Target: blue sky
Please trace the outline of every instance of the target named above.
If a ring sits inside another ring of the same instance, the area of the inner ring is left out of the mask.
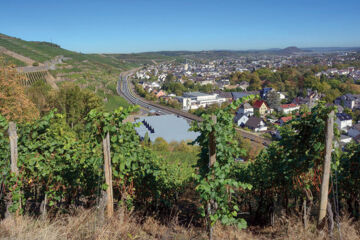
[[[239,50],[252,49],[281,48],[289,46],[308,47],[327,47],[332,46],[345,47],[360,46],[360,0],[344,0],[340,1],[328,0],[187,0],[77,0],[26,0],[21,1],[15,0],[8,1],[4,0],[1,3],[0,26],[0,33],[6,34],[28,40],[52,41],[67,49],[84,52],[122,53],[167,50],[203,50],[226,49]]]

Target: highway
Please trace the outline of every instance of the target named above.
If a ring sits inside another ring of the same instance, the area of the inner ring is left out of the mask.
[[[162,105],[148,101],[142,98],[135,93],[132,88],[132,85],[129,79],[129,76],[134,73],[137,69],[129,71],[121,73],[117,86],[117,91],[119,95],[123,96],[127,100],[132,103],[140,106],[144,110],[148,112],[152,110],[156,112],[161,115],[170,114],[174,114],[187,120],[194,121],[201,121],[203,120],[199,117],[190,113]]]
[[[170,114],[174,114],[187,120],[194,121],[202,121],[202,118],[184,111],[183,111],[165,106],[148,101],[142,98],[135,93],[132,88],[132,84],[129,79],[129,76],[135,73],[139,69],[134,69],[129,71],[121,73],[117,85],[117,90],[118,94],[124,97],[128,101],[133,104],[140,106],[142,110],[149,112],[152,110],[157,112],[158,114],[163,115]],[[255,142],[259,143],[267,147],[271,142],[271,140],[263,138],[253,133],[237,128],[236,129],[243,137]]]
[[[120,78],[117,85],[117,90],[118,94],[123,96],[127,100],[131,103],[135,105],[139,105],[142,109],[149,112],[149,111],[153,110],[162,115],[167,114],[172,114],[172,112],[150,105],[149,103],[136,96],[133,91],[131,84],[128,79],[129,75],[133,74],[134,70],[130,71],[120,74]]]

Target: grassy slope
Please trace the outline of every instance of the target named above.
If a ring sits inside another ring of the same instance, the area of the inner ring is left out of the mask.
[[[5,54],[1,54],[0,52],[0,61],[4,61],[4,64],[7,65],[13,65],[18,66],[20,67],[25,66],[27,65],[23,62],[19,60]]]
[[[0,46],[7,48],[7,49],[42,63],[50,60],[57,56],[61,55],[70,59],[66,60],[64,64],[59,65],[56,70],[50,72],[55,78],[58,77],[62,80],[75,82],[84,88],[88,88],[96,92],[101,97],[108,100],[105,103],[105,108],[110,111],[120,106],[128,106],[128,103],[121,97],[116,94],[116,82],[121,71],[128,70],[132,68],[140,66],[140,63],[135,61],[129,62],[124,60],[120,60],[112,56],[96,54],[84,54],[71,51],[62,48],[55,45],[43,42],[32,42],[6,36],[0,34]],[[17,66],[23,66],[26,64],[5,55],[4,59],[6,63],[11,63]],[[57,85],[61,85],[63,81],[59,81]]]
[[[48,61],[59,55],[69,58],[64,64],[58,65],[56,70],[49,71],[54,77],[60,79],[57,85],[61,85],[63,81],[70,81],[74,82],[80,86],[96,92],[99,96],[105,100],[105,108],[110,111],[120,106],[128,107],[128,103],[121,97],[116,94],[116,85],[120,72],[147,64],[153,64],[154,59],[157,63],[171,60],[174,58],[155,53],[123,54],[84,54],[67,50],[60,47],[54,44],[45,42],[40,42],[26,41],[0,34],[0,46],[4,47],[19,54],[30,58],[41,63]],[[25,65],[19,61],[9,60],[17,66]]]

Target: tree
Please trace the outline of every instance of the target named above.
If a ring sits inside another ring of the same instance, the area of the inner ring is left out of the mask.
[[[65,83],[60,89],[60,90],[53,95],[51,100],[51,106],[58,109],[62,113],[64,113],[66,117],[66,121],[71,128],[78,127],[77,125],[83,123],[85,118],[90,111],[94,109],[100,109],[103,107],[103,103],[101,99],[95,94],[89,90],[85,89],[82,89],[78,86],[72,83]]]
[[[36,106],[42,117],[45,114],[50,111],[49,101],[49,97],[51,93],[51,88],[46,82],[40,81],[38,81],[26,89],[26,93],[29,98]]]
[[[26,96],[24,88],[20,84],[22,80],[26,80],[22,76],[17,73],[15,69],[8,66],[4,66],[4,64],[0,62],[0,114],[4,116],[8,120],[22,122],[36,120],[39,116],[39,112],[36,107],[34,103]]]
[[[280,107],[281,102],[280,98],[280,94],[274,91],[272,91],[267,94],[267,102],[270,108],[277,109]]]
[[[159,137],[157,138],[156,138],[153,144],[153,149],[157,151],[160,151],[165,152],[169,151],[169,145],[163,138]]]
[[[260,90],[261,88],[261,81],[257,73],[253,73],[251,76],[249,88],[247,89],[252,90]]]
[[[143,142],[145,146],[150,146],[151,143],[150,140],[148,133],[149,132],[146,132],[144,137]]]

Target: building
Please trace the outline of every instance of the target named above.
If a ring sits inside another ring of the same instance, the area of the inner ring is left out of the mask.
[[[237,126],[239,126],[243,127],[249,119],[249,115],[248,117],[247,115],[238,113],[235,117],[234,119],[234,123],[235,122]]]
[[[307,105],[309,109],[311,109],[315,106],[322,96],[316,91],[318,90],[313,91],[312,89],[307,89],[307,95],[304,97],[297,97],[293,100],[292,104],[293,103],[297,105]]]
[[[249,86],[249,82],[245,81],[243,81],[237,86],[240,88],[245,91],[246,91]]]
[[[247,121],[244,126],[256,132],[262,131],[266,131],[267,129],[267,127],[264,121],[260,118],[252,116]]]
[[[230,81],[227,79],[223,79],[217,82],[217,83],[220,89],[223,89],[227,87],[228,86],[230,86]]]
[[[292,116],[288,116],[284,117],[281,117],[279,120],[279,124],[282,126],[289,121],[292,120]]]
[[[233,100],[231,92],[225,92],[220,90],[216,90],[214,93],[218,94],[218,97],[223,98],[224,98],[229,102],[231,102]]]
[[[152,93],[155,94],[155,97],[158,98],[162,97],[166,95],[164,91],[163,90],[159,90],[159,91],[155,89],[155,91],[154,89]]]
[[[232,96],[234,101],[240,98],[241,98],[251,95],[259,95],[259,91],[247,91],[245,92],[231,92]]]
[[[243,104],[239,107],[239,108],[237,112],[237,114],[242,114],[248,116],[252,116],[254,113],[254,109],[249,103],[245,103]]]
[[[265,101],[261,100],[256,100],[253,104],[254,112],[258,112],[260,115],[264,115],[268,113],[270,110],[270,109],[266,103]]]
[[[335,104],[340,105],[341,105],[347,108],[354,109],[360,108],[360,95],[358,95],[347,93],[349,94],[342,95],[344,96],[339,97],[335,100]]]
[[[352,120],[351,116],[345,113],[336,113],[336,122],[338,126],[339,129],[342,130],[346,131],[348,127],[349,128],[352,127]]]
[[[266,99],[268,93],[274,90],[272,89],[274,88],[266,87],[268,88],[263,88],[260,92],[260,96],[262,99]]]
[[[348,135],[354,138],[355,138],[360,135],[360,124],[355,124],[353,127],[348,130]]]
[[[300,108],[300,106],[293,103],[289,104],[285,104],[281,105],[280,106],[279,110],[285,114],[289,114],[293,112],[294,111],[298,111]]]
[[[184,93],[182,98],[181,98],[183,109],[184,110],[197,109],[201,107],[206,107],[213,104],[220,104],[224,102],[226,102],[226,98],[220,97],[216,93],[214,94],[207,94],[199,92],[186,92],[188,93]]]
[[[176,116],[176,115],[171,114],[169,115],[152,116],[142,117],[135,121],[143,123],[138,127],[135,128],[135,129],[139,136],[143,139],[147,133],[150,139],[150,141],[154,141],[156,138],[160,137],[164,139],[168,142],[175,141],[188,141],[188,140],[192,141],[196,139],[200,134],[196,132],[188,131],[190,127],[189,123],[184,119]]]

